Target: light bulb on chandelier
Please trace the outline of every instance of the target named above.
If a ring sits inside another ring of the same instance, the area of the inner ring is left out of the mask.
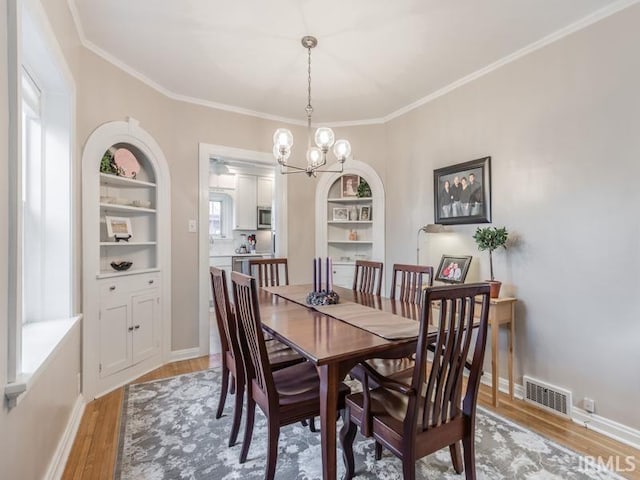
[[[293,144],[293,136],[290,130],[285,128],[278,128],[274,134],[273,139],[274,144],[273,151],[274,156],[281,167],[281,174],[300,173],[305,173],[309,176],[316,176],[317,172],[334,172],[339,173],[343,171],[343,165],[351,153],[351,145],[347,140],[341,139],[336,141],[333,129],[326,127],[319,127],[313,137],[316,147],[312,146],[311,124],[313,109],[311,102],[311,49],[317,45],[317,38],[310,36],[304,36],[301,43],[308,51],[308,103],[305,109],[307,116],[307,126],[308,146],[306,155],[307,165],[303,167],[289,164],[288,162]],[[327,162],[327,154],[332,145],[334,154],[339,164],[339,170],[320,170]]]

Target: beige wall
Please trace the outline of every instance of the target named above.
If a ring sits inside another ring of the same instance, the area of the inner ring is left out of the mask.
[[[493,225],[505,225],[520,242],[508,252],[496,252],[496,276],[506,283],[506,292],[518,296],[516,357],[518,377],[525,373],[571,390],[579,406],[584,395],[595,399],[598,414],[640,429],[638,368],[640,364],[640,308],[638,304],[640,256],[638,245],[640,193],[636,180],[640,177],[640,57],[633,52],[640,41],[640,6],[634,6],[481,78],[388,124],[389,149],[397,163],[386,179],[388,212],[411,212],[408,216],[387,215],[387,264],[414,259],[414,251],[404,249],[408,238],[414,238],[418,226],[433,221],[433,169],[485,156],[492,155]],[[488,255],[478,252],[471,238],[476,226],[451,227],[452,233],[422,239],[427,261],[437,266],[441,253],[474,254],[475,269],[469,280],[488,279]]]

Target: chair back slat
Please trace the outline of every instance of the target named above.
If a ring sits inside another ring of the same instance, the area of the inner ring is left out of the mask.
[[[485,283],[426,288],[422,307],[420,331],[416,356],[416,364],[412,380],[412,388],[424,392],[423,405],[419,404],[418,396],[410,400],[405,421],[405,430],[412,431],[418,424],[421,431],[432,429],[447,423],[464,414],[471,415],[475,410],[487,334],[489,303],[489,285]],[[428,342],[428,328],[434,308],[439,310],[438,318],[434,319],[437,330],[432,366],[425,383]],[[462,400],[464,368],[475,337],[473,353],[464,401]],[[481,305],[479,322],[474,317],[477,302]],[[422,409],[422,419],[415,418]],[[474,329],[474,320],[479,328]]]
[[[371,294],[380,295],[381,293],[382,279],[383,263],[370,261],[358,260],[355,263],[355,268],[353,286],[353,290],[360,292]]]
[[[286,285],[289,283],[288,272],[288,265],[287,258],[255,258],[248,261],[250,273],[257,279],[259,288],[260,287]]]
[[[235,318],[230,306],[228,289],[227,288],[226,274],[224,270],[216,267],[210,267],[210,275],[215,317],[219,332],[221,344],[221,351],[223,355],[227,352],[231,352],[231,356],[239,359],[240,351],[236,333],[237,329]]]
[[[255,278],[233,271],[231,275],[237,320],[239,334],[238,335],[248,385],[253,380],[267,398],[275,389],[262,329],[258,304],[256,281]]]
[[[390,297],[404,302],[420,304],[424,287],[433,286],[433,267],[420,265],[393,264],[393,272]],[[400,284],[399,293],[398,290],[398,280]]]

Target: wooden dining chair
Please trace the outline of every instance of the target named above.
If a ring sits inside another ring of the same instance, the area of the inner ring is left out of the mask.
[[[420,265],[394,264],[393,269],[390,298],[409,303],[417,304],[421,304],[422,293],[425,287],[429,287],[433,285],[433,267]]]
[[[355,267],[353,285],[352,289],[355,291],[371,294],[380,295],[381,293],[383,267],[383,263],[379,262],[360,260],[356,260]]]
[[[267,458],[265,479],[272,480],[275,474],[280,427],[319,415],[320,409],[320,383],[316,368],[310,361],[275,371],[270,367],[261,324],[256,282],[255,278],[233,271],[231,276],[240,332],[239,338],[247,374],[248,406],[244,438],[239,463],[245,463],[252,438],[256,403],[268,419],[268,435]],[[346,385],[341,383],[339,387],[338,409],[343,410],[345,398],[350,390]]]
[[[286,285],[289,283],[288,272],[288,265],[287,258],[257,258],[249,260],[249,273],[257,279],[259,288],[260,287]]]
[[[250,275],[257,279],[258,287],[288,285],[289,281],[288,274],[288,262],[287,258],[255,258],[248,261]],[[302,421],[302,424],[309,427],[312,432],[316,432],[315,421],[313,417],[309,419]],[[273,338],[268,334],[264,334],[267,341]]]
[[[346,469],[345,479],[350,480],[354,474],[353,443],[358,425],[364,436],[374,438],[377,443],[385,447],[402,460],[404,480],[415,479],[415,461],[448,445],[455,471],[459,474],[463,471],[460,440],[464,448],[464,469],[467,480],[476,479],[474,439],[477,398],[487,335],[490,289],[487,283],[427,288],[425,293],[416,352],[416,367],[407,381],[382,376],[365,363],[361,364],[366,373],[363,392],[347,396],[345,422],[340,434]],[[435,323],[437,328],[433,361],[429,374],[426,373],[429,338],[428,331],[433,301],[439,305],[440,311]],[[472,350],[469,376],[465,387],[463,377],[466,361]],[[477,335],[474,326],[474,314],[477,305],[480,313]],[[368,390],[368,378],[374,379],[378,387]]]
[[[398,301],[392,303],[392,309],[399,311],[393,312],[401,316],[418,319],[420,305],[424,288],[433,285],[433,267],[420,265],[394,264],[392,279],[390,298]],[[367,363],[383,376],[402,375],[404,371],[413,369],[415,364],[413,355],[398,359],[382,359],[378,358],[367,360]],[[364,373],[359,364],[350,371],[351,377],[363,382]]]
[[[233,446],[236,442],[241,420],[246,379],[238,337],[238,331],[236,318],[230,307],[225,270],[214,267],[210,267],[211,284],[214,302],[214,310],[220,337],[222,361],[222,383],[216,416],[218,420],[222,415],[229,387],[229,376],[233,381],[231,388],[235,395],[234,413],[231,432],[229,440],[229,446]],[[276,370],[300,363],[306,360],[290,348],[280,342],[274,340],[268,342],[267,354],[272,369]]]

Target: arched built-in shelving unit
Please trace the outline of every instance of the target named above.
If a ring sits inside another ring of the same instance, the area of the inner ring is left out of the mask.
[[[382,181],[374,169],[366,163],[355,160],[348,160],[344,165],[344,171],[340,173],[323,173],[319,178],[316,188],[316,256],[325,257],[330,256],[333,260],[334,284],[348,288],[352,286],[355,260],[360,259],[384,262],[385,248],[385,195]],[[341,178],[345,175],[357,175],[367,181],[371,189],[372,197],[358,198],[342,198]],[[334,219],[333,212],[335,208],[344,208],[348,212],[361,211],[362,206],[369,207],[369,218],[365,220],[356,219],[351,212],[347,219]],[[355,231],[356,239],[350,239],[348,234]],[[333,170],[339,168],[337,164],[327,168]]]
[[[165,156],[154,138],[133,119],[106,123],[97,128],[87,140],[82,156],[83,203],[83,394],[89,399],[99,396],[162,364],[170,352],[171,314],[171,285],[170,176]],[[111,148],[125,148],[131,151],[140,165],[136,179],[100,172],[100,163],[105,151]],[[132,226],[132,238],[128,241],[117,241],[108,236],[105,216],[126,219]],[[116,271],[110,264],[122,260],[132,261],[133,265],[127,271]]]

